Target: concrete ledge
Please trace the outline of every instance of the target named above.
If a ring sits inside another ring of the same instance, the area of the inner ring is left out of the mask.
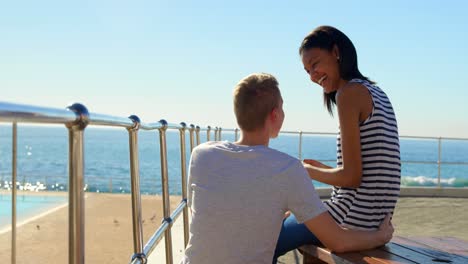
[[[445,187],[441,188],[437,187],[401,187],[400,197],[437,197],[460,198],[468,198],[468,188],[464,187],[465,188],[455,188]],[[316,188],[316,189],[321,199],[326,199],[331,197],[332,188]]]
[[[455,188],[445,187],[441,188],[437,187],[401,187],[400,197],[438,197],[461,198],[468,198],[468,188]]]

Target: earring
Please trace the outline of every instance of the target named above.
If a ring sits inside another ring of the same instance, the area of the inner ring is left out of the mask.
[[[340,59],[340,57],[338,56],[336,58],[338,62]]]

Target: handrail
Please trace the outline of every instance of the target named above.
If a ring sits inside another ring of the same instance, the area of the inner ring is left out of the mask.
[[[131,118],[134,116],[126,117],[128,118],[117,117],[109,115],[98,114],[92,113],[89,118],[89,124],[92,125],[106,126],[119,127],[123,127],[129,129],[133,128],[135,125],[135,121]]]
[[[153,235],[150,238],[145,246],[143,250],[143,254],[141,255],[149,256],[153,251],[156,247],[159,241],[160,242],[161,241],[166,231],[170,228],[171,224],[167,221],[163,221],[163,222]],[[170,218],[174,220],[178,218],[180,214],[184,212],[185,209],[187,209],[187,202],[183,200],[176,208],[171,215]],[[140,264],[146,263],[142,259],[134,258],[131,263],[132,264]]]
[[[170,214],[167,162],[167,154],[165,133],[167,129],[179,129],[181,139],[181,160],[182,182],[186,182],[186,164],[185,135],[186,127],[185,123],[175,124],[168,123],[164,120],[154,123],[142,123],[136,115],[125,118],[93,113],[89,113],[86,107],[80,104],[74,104],[66,109],[62,109],[0,102],[0,122],[13,122],[12,169],[12,179],[14,183],[12,194],[12,264],[16,263],[16,183],[17,123],[64,124],[69,130],[69,245],[69,264],[83,264],[85,259],[84,220],[84,154],[83,145],[84,131],[87,125],[109,126],[126,128],[129,133],[131,180],[132,210],[134,250],[135,253],[132,258],[132,262],[139,263],[146,263],[148,255],[152,250],[162,234],[157,232],[145,247],[143,247],[143,237],[141,211],[141,195],[139,187],[138,140],[137,134],[139,129],[148,130],[158,130],[160,135],[161,165],[164,217],[163,227],[166,240],[166,263],[172,263],[172,243],[170,229],[172,223],[183,211],[184,217],[184,229],[185,245],[188,241],[188,216],[186,191],[182,193],[182,201],[174,212]],[[199,134],[202,129],[198,126],[190,125],[190,150],[194,148],[195,134],[198,146],[200,142]],[[209,138],[209,126],[206,132]]]
[[[17,104],[5,102],[0,102],[0,118],[2,121],[17,122],[45,123],[54,124],[64,124],[69,122],[73,122],[77,120],[76,114],[66,109],[60,109],[27,105],[21,104]]]
[[[422,139],[429,139],[434,140],[438,139],[445,140],[468,140],[468,138],[454,137],[444,137],[426,136],[414,136],[404,135],[400,135],[401,138],[405,138]]]
[[[280,133],[285,134],[297,134],[301,133],[307,135],[337,135],[337,133],[335,132],[323,132],[301,131],[280,131]]]

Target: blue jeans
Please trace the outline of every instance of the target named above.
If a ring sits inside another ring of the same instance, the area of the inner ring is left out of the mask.
[[[292,213],[289,217],[284,220],[277,243],[273,260],[273,264],[277,264],[277,258],[284,254],[301,246],[307,244],[322,245],[320,241],[316,237],[304,224],[299,224]]]

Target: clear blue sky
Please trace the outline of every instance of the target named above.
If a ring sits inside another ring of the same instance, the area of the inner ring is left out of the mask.
[[[315,27],[326,24],[339,28],[353,41],[357,49],[361,72],[378,83],[391,99],[399,121],[400,135],[412,135],[468,137],[468,64],[466,52],[468,45],[468,2],[464,1],[244,1],[48,1],[2,1],[0,10],[0,84],[3,101],[65,108],[70,102],[82,102],[93,112],[122,116],[136,114],[147,123],[163,118],[172,123],[182,122],[234,128],[236,124],[232,110],[232,89],[239,79],[253,72],[269,72],[278,78],[285,103],[286,118],[283,129],[294,130],[335,132],[338,127],[338,120],[329,116],[322,103],[321,88],[311,83],[304,71],[297,50],[302,38]]]

